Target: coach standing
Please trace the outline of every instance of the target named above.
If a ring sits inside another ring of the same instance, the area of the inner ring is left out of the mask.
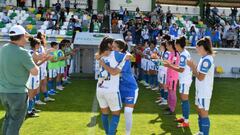
[[[2,127],[2,135],[19,135],[19,131],[26,115],[28,98],[27,93],[28,90],[26,89],[25,85],[28,79],[30,73],[33,75],[37,75],[38,71],[37,67],[34,63],[31,57],[26,49],[24,49],[25,44],[27,43],[28,35],[23,27],[19,25],[16,25],[10,28],[9,34],[11,42],[4,45],[0,50],[0,99],[3,106],[6,112]]]

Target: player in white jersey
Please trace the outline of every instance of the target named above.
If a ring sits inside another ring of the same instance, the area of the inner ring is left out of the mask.
[[[190,60],[191,58],[190,54],[189,53],[185,48],[186,44],[186,40],[185,37],[182,36],[176,40],[175,46],[177,50],[180,54],[180,62],[178,66],[168,63],[165,63],[165,66],[179,72],[179,91],[181,99],[182,111],[183,118],[176,119],[176,122],[180,122],[179,123],[178,127],[189,127],[189,123],[188,118],[189,120],[190,106],[188,97],[190,88],[192,81],[192,72],[190,68],[187,64],[187,60]]]
[[[119,122],[121,107],[122,107],[122,103],[119,90],[120,74],[122,67],[122,66],[118,64],[121,63],[124,58],[125,54],[120,54],[119,52],[111,51],[110,45],[112,44],[113,40],[112,38],[106,37],[102,40],[102,41],[99,47],[99,53],[97,57],[96,55],[96,59],[99,60],[100,68],[99,76],[97,86],[97,93],[96,91],[97,99],[98,101],[101,109],[103,126],[107,135],[114,135],[116,134],[116,130]],[[109,67],[113,68],[117,67],[119,69],[118,72],[111,74],[104,69],[108,69]],[[112,115],[112,119],[109,125],[108,117],[111,110]]]
[[[46,61],[42,61],[42,63],[39,68],[40,70],[40,89],[39,89],[37,94],[36,97],[36,104],[40,105],[44,105],[47,103],[44,103],[50,101],[54,101],[55,99],[49,97],[47,89],[47,59]],[[38,52],[40,55],[47,56],[49,58],[51,57],[49,56],[51,55],[47,54],[46,48],[47,50],[47,46],[46,35],[45,35],[40,32],[37,34],[37,38],[40,40],[41,44],[40,49],[39,47]],[[44,96],[44,100],[46,102],[43,102],[40,100],[40,91],[42,92]]]
[[[148,71],[149,75],[149,83],[151,85],[145,88],[149,89],[156,90],[160,89],[158,87],[158,84],[159,86],[157,77],[158,67],[157,61],[159,58],[159,53],[160,55],[158,48],[157,49],[156,45],[154,41],[151,41],[150,44],[149,50],[149,54],[147,55],[151,56],[149,58],[148,70],[149,69]]]
[[[167,83],[167,67],[164,67],[163,64],[163,60],[168,60],[169,58],[170,53],[167,49],[167,47],[166,42],[171,40],[171,36],[166,34],[162,36],[162,42],[160,46],[161,53],[161,57],[159,65],[160,65],[159,68],[158,80],[160,84],[160,92],[161,98],[160,96],[156,102],[157,103],[159,103],[159,105],[167,105],[168,95],[168,90],[166,85]]]
[[[202,57],[199,62],[197,66],[192,60],[188,62],[189,68],[190,66],[193,72],[193,73],[196,77],[195,84],[196,89],[195,102],[199,116],[198,122],[199,126],[199,133],[196,134],[199,135],[209,135],[210,123],[209,116],[208,118],[208,113],[210,105],[210,101],[212,96],[213,85],[214,81],[214,64],[213,55],[212,44],[210,38],[205,37],[205,38],[199,40],[197,43],[196,49],[198,54]]]
[[[166,105],[167,103],[168,92],[166,91],[168,91],[166,86],[167,78],[167,67],[164,66],[163,63],[164,60],[168,60],[169,55],[169,51],[168,53],[166,46],[166,42],[162,42],[160,46],[160,52],[161,50],[160,55],[159,63],[158,72],[158,81],[160,84],[160,96],[156,102],[157,103],[159,103],[159,105]]]
[[[37,93],[38,90],[40,85],[40,80],[39,75],[40,77],[40,73],[39,71],[38,75],[31,75],[31,73],[27,82],[26,87],[28,88],[29,92],[29,102],[27,114],[28,117],[37,117],[38,115],[37,116],[36,111],[38,110],[34,109],[34,98]],[[39,55],[38,50],[40,46],[40,40],[36,39],[32,37],[29,38],[31,49],[30,48],[29,52],[33,58],[34,61],[37,66],[41,66],[41,64],[48,59],[48,57]]]

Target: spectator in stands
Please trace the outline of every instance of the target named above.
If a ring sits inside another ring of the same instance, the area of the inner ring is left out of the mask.
[[[98,20],[93,20],[93,32],[98,33],[100,32],[101,23],[98,22]]]
[[[233,21],[237,21],[237,20],[236,17],[237,19],[237,15],[238,11],[237,8],[231,8],[231,16]]]
[[[212,41],[213,47],[219,47],[220,45],[220,39],[221,41],[220,36],[220,32],[218,28],[219,27],[215,27],[213,31],[212,32],[212,39],[211,37]]]
[[[77,8],[77,4],[78,6],[77,0],[75,0],[74,3],[74,8],[76,11]]]
[[[100,11],[98,14],[98,18],[99,22],[101,22],[102,24],[104,16],[102,12]]]
[[[52,16],[52,21],[58,22],[59,21],[59,17],[57,12],[55,12]]]
[[[32,0],[32,9],[33,7],[37,8],[37,5],[36,0]]]
[[[231,27],[230,27],[226,34],[227,46],[225,47],[233,47],[234,43],[235,36],[235,32],[233,28]]]
[[[128,8],[125,8],[123,16],[123,22],[125,23],[129,21],[129,13],[127,9]]]
[[[144,43],[149,41],[150,36],[149,31],[149,30],[145,24],[143,31],[142,29],[142,34],[141,32]]]
[[[126,35],[125,40],[128,46],[128,51],[132,51],[129,49],[131,49],[133,42],[131,41],[133,41],[131,32],[129,30],[127,33],[127,37]]]
[[[141,24],[136,24],[136,44],[139,44],[141,41],[142,29]]]
[[[138,13],[140,13],[140,8],[138,6],[136,9],[137,14]]]
[[[227,21],[226,23],[223,30],[222,41],[222,46],[225,47],[227,43],[226,41],[227,41],[226,37],[227,39],[227,33],[230,27],[229,23]]]
[[[207,4],[206,7],[206,17],[208,20],[210,13],[211,9],[210,8],[210,4]]]
[[[197,34],[194,26],[193,25],[190,29],[190,40],[191,46],[196,46],[197,40]]]
[[[79,20],[77,20],[74,24],[74,31],[77,32],[77,31],[82,32],[81,24]]]
[[[25,6],[26,0],[20,0],[20,7],[23,9]]]
[[[120,29],[117,24],[112,24],[112,33],[119,33],[120,31]]]
[[[65,9],[63,7],[60,12],[60,14],[59,23],[63,24],[64,23],[66,18],[65,15]]]
[[[217,17],[216,14],[217,16],[219,11],[218,8],[216,6],[212,9],[213,16],[215,19],[215,21]]]
[[[122,6],[120,6],[119,13],[119,19],[122,20],[123,20],[124,10]]]
[[[171,24],[171,20],[173,16],[171,12],[171,10],[168,10],[166,14],[166,16],[167,24],[170,25]]]
[[[45,13],[45,18],[47,21],[51,20],[51,10],[47,10],[46,15]]]
[[[157,12],[159,15],[161,11],[161,7],[162,8],[160,4],[157,4],[156,9],[155,7],[154,12]]]
[[[75,20],[74,15],[72,15],[70,19],[70,22],[75,23],[76,22],[76,18]]]
[[[65,0],[65,7],[67,14],[68,15],[69,15],[70,9],[70,0]]]
[[[38,9],[37,13],[42,15],[40,16],[43,16],[43,7],[41,3],[38,8]]]
[[[5,23],[10,23],[11,21],[10,17],[7,16],[7,12],[4,12],[2,19],[2,22]]]
[[[57,0],[57,3],[55,5],[55,11],[58,13],[61,9],[61,3],[59,3],[59,0]]]
[[[171,27],[169,28],[169,32],[170,36],[174,39],[173,40],[177,38],[178,36],[178,28],[176,23],[173,23]]]
[[[125,40],[126,35],[127,37],[127,33],[129,30],[129,24],[128,23],[126,24],[125,25],[123,29],[123,37]]]

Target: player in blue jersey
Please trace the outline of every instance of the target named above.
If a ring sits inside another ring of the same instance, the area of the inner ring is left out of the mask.
[[[132,116],[133,110],[137,100],[138,94],[138,86],[131,69],[131,64],[130,60],[126,60],[126,61],[121,72],[120,83],[120,90],[121,98],[124,105],[125,103],[124,112],[126,127],[126,135],[130,135],[131,134],[132,122]],[[128,50],[128,46],[127,45],[124,41],[120,40],[115,40],[113,44],[113,50],[118,51],[125,54],[129,54],[130,53],[126,52]]]
[[[197,43],[196,49],[198,54],[202,57],[197,65],[191,60],[187,62],[188,66],[192,69],[193,74],[196,76],[195,84],[196,91],[195,100],[195,104],[197,107],[198,114],[199,116],[198,120],[199,128],[200,132],[195,135],[209,135],[210,123],[208,113],[210,105],[210,102],[212,95],[214,80],[214,64],[213,55],[212,44],[210,38],[204,38],[199,40]]]

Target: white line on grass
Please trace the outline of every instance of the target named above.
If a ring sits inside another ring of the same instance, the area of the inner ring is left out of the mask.
[[[97,121],[98,109],[98,104],[96,96],[94,96],[92,107],[92,111],[90,117],[91,118],[90,123],[88,129],[88,135],[95,135],[96,131],[96,129],[97,123],[96,125]],[[94,126],[91,126],[92,125]]]

